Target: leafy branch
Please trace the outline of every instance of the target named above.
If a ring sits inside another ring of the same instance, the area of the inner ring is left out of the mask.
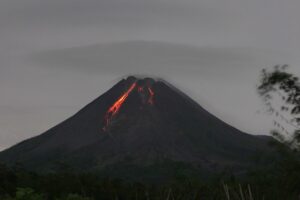
[[[258,93],[262,98],[270,113],[276,115],[276,117],[280,118],[281,122],[285,122],[287,125],[291,126],[293,130],[290,138],[284,137],[290,132],[280,123],[274,120],[274,125],[280,128],[282,132],[274,131],[272,132],[275,137],[283,142],[287,143],[292,147],[299,149],[300,143],[300,85],[299,78],[293,74],[286,71],[288,67],[286,64],[281,66],[275,66],[271,71],[269,70],[263,69],[261,73],[260,85],[257,88]],[[281,102],[277,102],[275,97],[279,97],[281,100]],[[289,118],[285,116],[288,114]],[[279,109],[276,108],[279,107]]]

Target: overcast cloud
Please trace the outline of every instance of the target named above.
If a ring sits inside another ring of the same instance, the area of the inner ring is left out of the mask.
[[[300,0],[253,0],[249,1],[235,0],[87,0],[0,0],[0,150],[10,146],[26,138],[39,134],[72,115],[82,107],[111,87],[119,78],[129,74],[143,74],[164,78],[190,95],[208,110],[223,120],[244,131],[255,134],[267,134],[272,126],[269,117],[256,112],[263,107],[255,91],[260,69],[278,64],[290,64],[292,70],[300,75],[300,28],[299,24],[300,14]]]

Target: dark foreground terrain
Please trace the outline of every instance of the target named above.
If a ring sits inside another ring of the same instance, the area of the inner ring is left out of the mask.
[[[105,177],[98,176],[100,174],[74,172],[70,167],[63,164],[58,164],[56,172],[45,174],[39,174],[22,169],[22,167],[17,165],[12,168],[8,168],[3,165],[0,166],[0,200],[107,200],[114,200],[119,199],[130,200],[134,199],[141,200],[192,200],[196,199],[211,200],[263,200],[298,200],[300,192],[300,167],[299,154],[295,153],[287,152],[285,148],[279,148],[278,152],[284,159],[272,161],[273,165],[263,169],[250,171],[242,177],[237,177],[225,171],[219,174],[216,174],[214,178],[206,179],[205,180],[191,175],[187,169],[183,166],[178,165],[176,170],[171,171],[173,176],[163,182],[152,183],[145,181],[129,181],[125,179],[115,179],[109,178],[109,174]]]

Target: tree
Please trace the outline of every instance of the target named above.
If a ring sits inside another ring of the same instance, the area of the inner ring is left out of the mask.
[[[271,71],[269,70],[263,69],[261,73],[260,85],[256,88],[260,96],[261,96],[267,107],[267,111],[275,117],[274,121],[273,121],[276,128],[277,129],[271,132],[274,137],[290,146],[295,149],[300,149],[300,85],[299,78],[293,74],[286,71],[288,67],[286,64],[282,66],[275,66]]]
[[[16,194],[16,198],[14,199],[19,200],[44,200],[44,199],[43,195],[39,194],[34,192],[33,189],[29,188],[18,188]]]
[[[77,194],[68,194],[66,197],[57,199],[58,200],[92,200],[92,199],[87,197],[83,197]]]

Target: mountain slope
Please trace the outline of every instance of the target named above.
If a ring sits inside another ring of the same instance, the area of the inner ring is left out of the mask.
[[[116,167],[119,169],[126,165],[132,166],[145,167],[168,161],[186,163],[211,172],[216,172],[226,168],[232,168],[239,172],[255,165],[253,158],[258,155],[269,154],[271,151],[267,144],[268,140],[241,132],[212,115],[187,96],[166,82],[149,78],[139,79],[132,76],[122,80],[105,93],[82,109],[72,117],[42,134],[38,136],[24,141],[0,153],[0,161],[11,164],[17,162],[22,164],[29,169],[45,171],[51,171],[58,162],[63,162],[77,169],[84,170],[98,170],[111,169]]]

